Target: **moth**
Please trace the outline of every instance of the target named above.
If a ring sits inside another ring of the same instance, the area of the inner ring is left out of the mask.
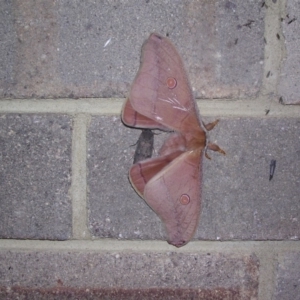
[[[183,63],[180,56],[175,47],[168,38],[152,33],[143,45],[140,68],[134,80],[128,97],[122,109],[122,120],[125,125],[136,128],[158,129],[166,131],[172,131],[160,150],[157,157],[144,160],[133,164],[129,172],[129,179],[134,189],[146,202],[160,218],[165,225],[168,243],[180,248],[191,240],[196,230],[199,220],[201,204],[202,160],[204,154],[209,158],[206,152],[209,149],[225,154],[223,150],[215,144],[208,142],[206,138],[207,131],[211,130],[217,124],[218,120],[205,125],[199,117],[198,111]]]
[[[276,167],[276,160],[272,159],[270,163],[270,168],[269,177],[269,181],[271,181],[274,175]]]

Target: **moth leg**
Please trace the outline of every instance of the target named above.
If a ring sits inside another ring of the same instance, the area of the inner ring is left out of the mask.
[[[205,157],[209,159],[211,159],[211,158],[207,153],[207,151],[208,149],[214,151],[218,152],[224,155],[226,155],[225,151],[222,149],[217,145],[213,143],[209,143],[208,142],[207,147],[205,151]]]
[[[207,124],[203,124],[207,131],[210,131],[211,130],[218,124],[219,120],[218,118],[217,120],[216,120],[213,122]]]
[[[211,160],[211,158],[207,153],[207,149],[205,152],[205,157],[210,160]]]

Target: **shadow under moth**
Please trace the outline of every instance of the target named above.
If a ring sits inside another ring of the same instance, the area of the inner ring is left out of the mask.
[[[204,124],[199,116],[197,107],[182,60],[175,47],[168,38],[152,33],[143,45],[140,68],[134,80],[128,97],[122,109],[122,120],[124,124],[130,127],[173,131],[166,140],[160,150],[157,157],[135,162],[129,172],[129,179],[134,189],[146,202],[160,218],[165,225],[168,243],[178,247],[184,246],[191,240],[196,230],[199,221],[201,202],[202,174],[202,159],[204,154],[208,158],[207,149],[226,154],[223,150],[215,144],[208,142],[206,138],[207,131],[211,130],[217,124],[218,120],[208,124]]]
[[[149,129],[143,129],[136,144],[136,150],[134,156],[133,164],[152,157],[153,148],[154,142],[154,133]]]

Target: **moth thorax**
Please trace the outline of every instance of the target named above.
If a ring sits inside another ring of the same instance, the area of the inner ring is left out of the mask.
[[[187,143],[187,146],[188,150],[203,149],[205,148],[206,144],[206,136],[205,132],[201,132],[201,136],[200,134],[196,136],[191,136]]]

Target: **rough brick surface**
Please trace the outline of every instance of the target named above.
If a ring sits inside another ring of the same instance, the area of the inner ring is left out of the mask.
[[[83,296],[79,299],[92,299],[91,296],[101,296],[105,299],[155,299],[155,295],[161,299],[186,299],[187,296],[199,299],[235,299],[244,300],[257,299],[258,285],[258,274],[259,262],[255,256],[227,255],[216,253],[177,253],[173,252],[161,253],[146,252],[142,253],[129,253],[123,252],[119,253],[67,252],[10,252],[2,251],[0,255],[0,292],[1,300],[12,295],[20,297],[26,295],[32,299],[66,299],[71,296]]]
[[[241,293],[233,289],[214,289],[213,291],[205,289],[201,289],[197,290],[193,289],[166,289],[168,288],[160,289],[147,289],[143,290],[139,289],[132,290],[112,288],[110,289],[101,289],[97,288],[93,289],[89,288],[82,288],[84,289],[75,288],[55,287],[50,289],[41,289],[37,288],[33,289],[27,288],[12,288],[8,290],[5,288],[0,289],[0,299],[11,300],[19,299],[38,300],[67,300],[71,299],[90,300],[100,299],[103,300],[141,300],[139,299],[148,300],[158,299],[171,300],[187,299],[208,300],[230,300],[251,299],[248,297],[241,297]]]
[[[70,187],[71,169],[71,121],[68,116],[60,115],[27,115],[9,114],[0,116],[0,238],[60,239],[69,239],[71,232],[71,200],[67,194]]]
[[[300,55],[299,51],[300,43],[300,22],[299,18],[300,10],[300,2],[297,0],[287,0],[287,14],[282,20],[283,34],[284,34],[286,50],[286,56],[282,65],[279,87],[279,92],[283,99],[284,103],[289,104],[295,103],[300,104],[300,67],[299,69],[300,61]]]
[[[143,41],[154,31],[170,37],[182,55],[197,97],[236,97],[253,96],[259,91],[262,77],[264,44],[263,40],[264,26],[264,9],[260,0],[256,3],[244,1],[225,1],[221,0],[209,1],[145,1],[133,0],[122,2],[101,1],[89,2],[64,0],[60,1],[1,1],[1,26],[0,32],[1,36],[0,75],[0,96],[16,98],[49,97],[101,97],[126,96],[139,66],[140,52]]]
[[[294,253],[290,252],[285,254],[278,264],[277,269],[277,282],[275,295],[274,300],[288,300],[292,299],[299,300],[300,298],[300,252]]]
[[[0,37],[1,42],[0,47],[0,95],[3,96],[8,88],[14,84],[14,64],[17,44],[16,43],[17,39],[17,35],[14,29],[13,10],[11,1],[6,1],[0,0]]]
[[[223,240],[232,240],[236,239],[251,240],[281,240],[299,239],[300,225],[299,215],[300,211],[299,198],[300,141],[299,136],[300,124],[298,119],[289,119],[271,118],[267,116],[262,119],[255,118],[241,119],[221,119],[220,123],[211,133],[211,140],[216,141],[228,154],[224,156],[211,152],[212,160],[203,159],[204,169],[202,213],[196,235],[196,239]],[[89,130],[88,137],[89,146],[88,153],[89,219],[89,224],[92,234],[99,237],[110,237],[124,239],[164,239],[164,230],[159,219],[140,197],[133,191],[126,175],[132,163],[136,142],[140,131],[124,127],[116,117],[93,117]],[[269,181],[269,167],[271,159],[276,159],[277,165],[273,179]],[[163,140],[166,134],[155,135],[155,139]]]

